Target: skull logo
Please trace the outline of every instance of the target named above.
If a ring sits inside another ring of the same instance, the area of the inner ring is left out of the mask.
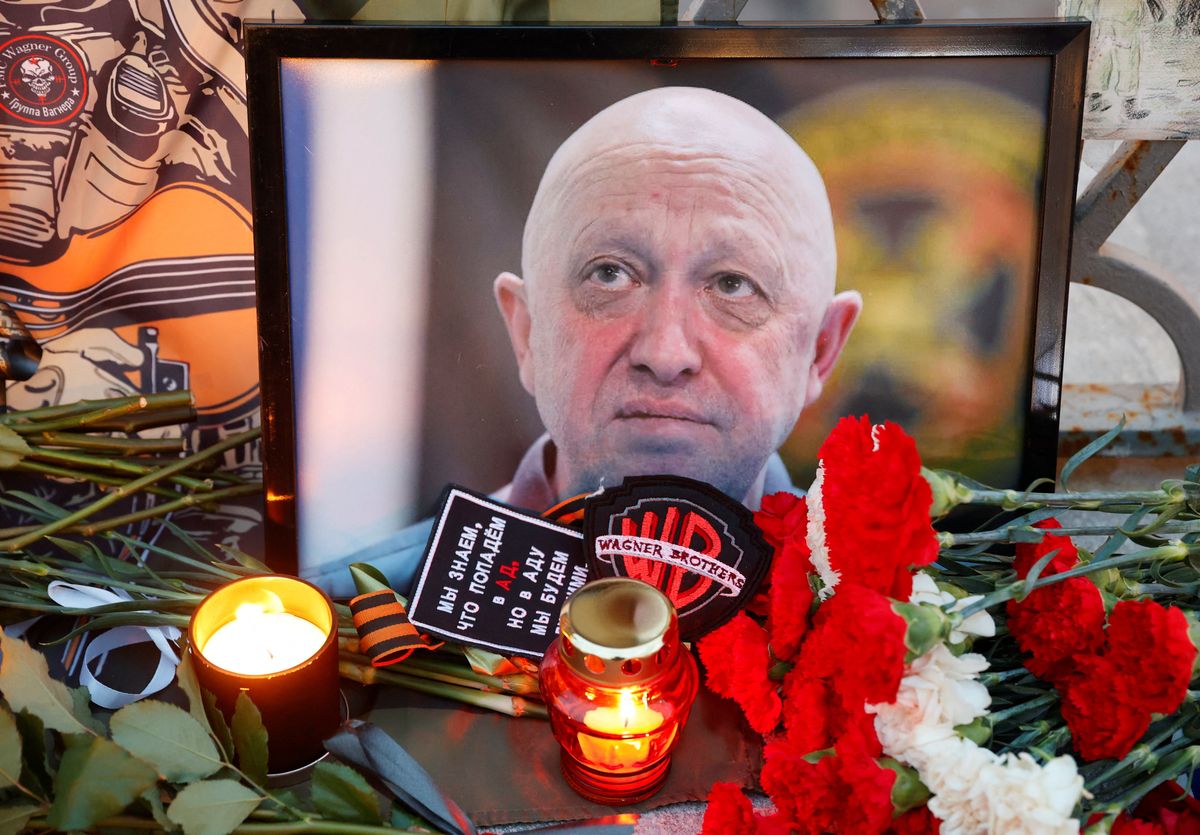
[[[35,95],[44,100],[51,90],[52,84],[55,79],[53,65],[47,58],[40,56],[35,56],[25,60],[19,67],[21,77],[26,85]]]

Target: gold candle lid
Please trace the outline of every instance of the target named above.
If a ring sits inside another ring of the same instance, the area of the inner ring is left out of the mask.
[[[621,577],[615,577],[589,582],[565,603],[560,616],[563,661],[580,676],[600,684],[621,686],[646,683],[670,669],[680,650],[676,612],[668,598],[656,588],[642,581]]]

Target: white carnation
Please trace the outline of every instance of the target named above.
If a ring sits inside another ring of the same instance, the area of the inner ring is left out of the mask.
[[[1060,756],[1041,766],[1027,753],[1005,755],[995,763],[981,770],[976,791],[985,797],[988,811],[987,831],[996,835],[1065,835],[1079,833],[1079,820],[1070,817],[1083,791],[1083,779],[1077,772],[1074,760],[1068,756]]]
[[[986,714],[991,699],[987,689],[975,679],[988,665],[983,656],[971,653],[956,657],[940,644],[911,663],[902,679],[895,701],[891,704],[868,705],[865,710],[876,715],[875,728],[885,752],[918,768],[927,757],[920,751],[925,745],[958,736],[953,729]]]
[[[823,506],[822,493],[824,474],[823,460],[818,466],[814,480],[807,494],[806,542],[811,554],[811,561],[823,583],[823,587],[818,592],[819,599],[824,600],[831,596],[840,579],[840,574],[832,567],[826,541],[825,524],[826,517]]]
[[[912,592],[908,602],[932,604],[944,608],[949,604],[954,605],[946,611],[957,612],[981,598],[980,594],[957,599],[951,594],[939,588],[933,578],[923,570],[914,574]],[[991,637],[995,635],[995,624],[990,614],[984,609],[969,616],[951,630],[948,639],[951,644],[960,644],[970,636],[983,637]]]

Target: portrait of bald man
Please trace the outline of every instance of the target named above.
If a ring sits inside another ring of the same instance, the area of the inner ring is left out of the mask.
[[[861,297],[851,290],[835,294],[836,253],[829,204],[819,173],[796,142],[764,114],[730,96],[700,88],[665,87],[636,94],[609,106],[578,129],[556,152],[543,175],[527,219],[522,244],[522,275],[501,273],[494,289],[513,346],[523,387],[534,397],[547,434],[523,463],[506,497],[515,504],[541,510],[560,499],[620,483],[625,476],[670,473],[702,480],[755,508],[764,493],[791,486],[776,452],[805,407],[819,396],[861,309]]]
[[[574,495],[617,484],[628,475],[674,474],[705,481],[755,509],[764,494],[794,488],[777,451],[806,406],[818,398],[861,311],[862,299],[854,290],[835,293],[836,251],[829,202],[819,172],[794,140],[762,112],[729,95],[694,87],[663,87],[631,95],[601,110],[565,139],[545,168],[524,225],[520,273],[501,271],[493,286],[524,390],[532,395],[545,432],[524,454],[509,484],[491,494],[503,502],[538,512]],[[432,525],[428,519],[343,559],[326,563],[306,575],[336,595],[353,594],[347,564],[370,560],[403,589],[411,582]]]

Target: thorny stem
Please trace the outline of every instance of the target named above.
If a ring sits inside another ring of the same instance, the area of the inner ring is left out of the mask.
[[[113,490],[80,510],[49,523],[36,530],[11,539],[0,541],[0,551],[14,552],[45,536],[81,523],[98,512],[125,497],[161,480],[183,471],[202,461],[208,460],[228,450],[242,445],[258,437],[261,431],[257,428],[237,434],[177,462],[152,472]]]

